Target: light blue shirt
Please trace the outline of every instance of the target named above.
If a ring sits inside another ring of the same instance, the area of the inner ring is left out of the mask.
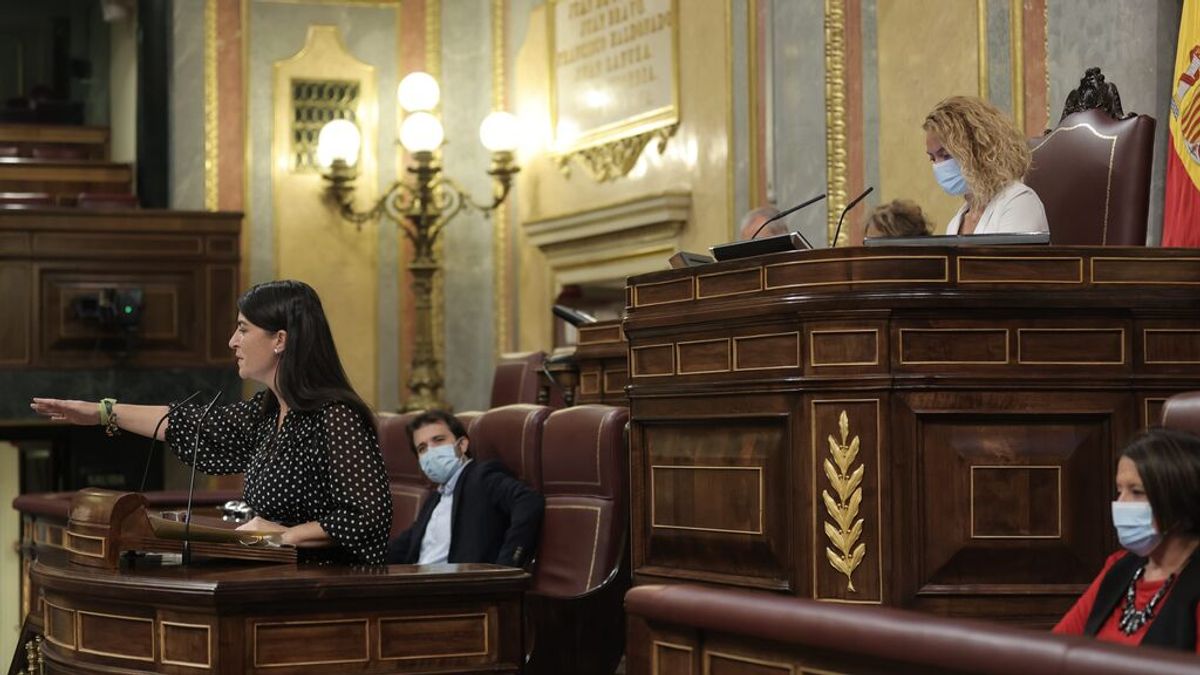
[[[447,481],[437,488],[441,496],[431,515],[422,540],[418,564],[434,564],[447,562],[452,534],[452,520],[454,491],[462,471],[472,460],[468,457]]]

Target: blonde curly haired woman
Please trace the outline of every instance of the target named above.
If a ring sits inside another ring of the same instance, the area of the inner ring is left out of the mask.
[[[927,151],[936,179],[946,193],[964,197],[965,203],[947,225],[946,234],[972,234],[1045,232],[1049,229],[1043,205],[1038,195],[1021,181],[1031,165],[1031,154],[1022,135],[998,109],[980,98],[959,96],[943,99],[924,120]]]

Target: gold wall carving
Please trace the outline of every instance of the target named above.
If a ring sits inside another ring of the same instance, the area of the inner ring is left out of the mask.
[[[839,242],[833,240],[839,217],[847,201],[847,175],[845,77],[846,54],[845,49],[846,30],[844,0],[825,0],[825,96],[826,104],[827,220],[827,238],[830,246],[837,246]],[[845,235],[839,238],[845,242]]]
[[[510,221],[509,212],[513,205],[509,203],[496,210],[492,215],[494,231],[493,239],[494,289],[494,327],[496,339],[495,356],[511,350],[510,322],[515,313],[515,303],[510,282]],[[493,69],[492,76],[492,108],[498,110],[508,110],[508,104],[506,71],[507,63],[506,17],[508,10],[508,0],[491,0],[491,28]]]
[[[823,462],[824,473],[837,496],[836,500],[827,490],[822,490],[822,498],[827,514],[833,520],[824,522],[824,531],[829,542],[835,548],[825,547],[826,557],[831,566],[847,578],[847,591],[855,592],[852,575],[865,557],[866,545],[860,542],[864,520],[858,516],[862,498],[862,483],[865,465],[861,464],[851,470],[860,449],[860,437],[849,438],[849,418],[844,409],[839,416],[840,443],[832,434],[827,437],[832,463],[828,457]]]
[[[219,138],[218,119],[217,45],[218,0],[206,0],[204,11],[204,170],[205,210],[218,211],[219,201],[219,184],[218,147]]]
[[[359,200],[371,200],[378,182],[378,94],[376,68],[355,58],[344,46],[338,26],[311,25],[304,44],[294,56],[273,63],[273,127],[271,173],[276,249],[274,278],[299,278],[313,286],[324,300],[324,306],[342,362],[355,389],[373,406],[378,395],[378,283],[377,274],[379,237],[359,232],[357,227],[344,221],[320,199],[324,188],[317,172],[293,172],[292,120],[294,116],[293,82],[297,80],[316,81],[355,81],[360,83],[354,116],[363,135],[358,168]]]
[[[665,152],[668,141],[678,128],[677,124],[672,125],[591,147],[577,150],[557,156],[555,161],[565,176],[570,177],[572,160],[578,161],[592,178],[599,182],[615,180],[629,173],[648,144],[657,140],[657,149],[660,155]]]
[[[321,79],[293,78],[291,84],[292,106],[294,112],[291,123],[292,146],[291,161],[291,171],[317,172],[318,168],[316,160],[317,138],[322,127],[332,120],[341,119],[357,122],[355,114],[360,93],[360,84],[357,80]]]

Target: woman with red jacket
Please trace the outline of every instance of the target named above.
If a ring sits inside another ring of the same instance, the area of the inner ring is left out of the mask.
[[[1145,644],[1196,652],[1200,647],[1198,605],[1200,598],[1200,563],[1191,564],[1200,543],[1200,436],[1158,428],[1142,434],[1123,451],[1116,472],[1117,499],[1112,504],[1112,516],[1123,551],[1113,554],[1084,594],[1053,630],[1057,633],[1088,635],[1107,641],[1132,645]]]

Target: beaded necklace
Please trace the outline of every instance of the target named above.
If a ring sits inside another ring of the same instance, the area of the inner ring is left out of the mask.
[[[1119,624],[1120,630],[1127,636],[1134,634],[1150,621],[1154,615],[1154,611],[1176,578],[1178,572],[1170,574],[1159,589],[1152,597],[1144,608],[1140,610],[1136,609],[1135,602],[1136,593],[1135,589],[1137,581],[1144,576],[1145,564],[1134,573],[1125,595],[1125,600]]]

